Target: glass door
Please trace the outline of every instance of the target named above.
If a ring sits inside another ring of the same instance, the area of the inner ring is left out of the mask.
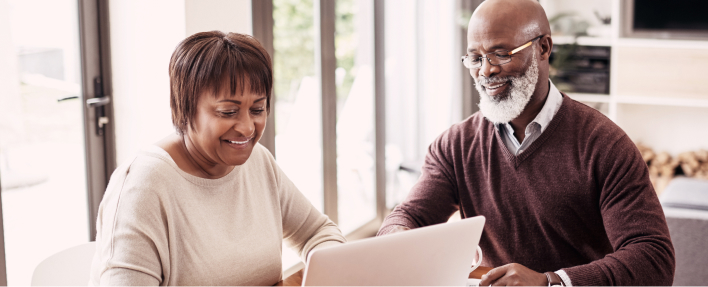
[[[338,224],[344,234],[348,234],[377,217],[376,189],[376,158],[374,64],[374,1],[366,0],[336,0],[335,44],[336,68],[335,72],[337,105],[336,139],[337,159]]]
[[[275,126],[275,157],[279,166],[300,191],[320,212],[324,212],[322,149],[322,134],[321,99],[315,67],[315,7],[312,0],[272,0],[272,7],[273,29],[272,28],[274,52],[272,56],[275,82],[272,109],[275,113],[274,123],[268,123]],[[299,255],[283,244],[283,271],[300,262]]]
[[[384,216],[385,203],[384,128],[383,89],[376,90],[383,85],[383,33],[376,34],[377,24],[382,32],[383,1],[363,0],[272,0],[272,31],[275,84],[275,156],[280,166],[305,196],[321,211],[337,224],[348,238],[356,239],[374,235]],[[254,31],[265,30],[265,26],[254,19]],[[374,37],[381,37],[377,52]],[[375,15],[381,16],[378,22],[375,21]]]
[[[7,285],[30,285],[34,268],[47,257],[64,249],[87,242],[92,238],[93,210],[98,207],[90,201],[88,182],[105,190],[105,126],[109,124],[104,108],[93,108],[106,103],[107,98],[93,99],[91,108],[87,108],[86,99],[101,96],[103,87],[100,78],[86,73],[91,70],[100,72],[100,60],[87,64],[84,56],[92,54],[84,44],[87,39],[98,39],[96,30],[93,37],[87,37],[81,18],[83,1],[69,0],[0,0],[0,60],[0,198],[3,224],[0,233],[4,240],[6,275]],[[94,142],[96,135],[101,139],[99,165],[94,164],[96,156],[86,151],[96,148]],[[99,121],[103,123],[100,131],[94,128]],[[87,83],[86,78],[97,79],[95,83]],[[99,47],[97,40],[91,47],[95,50]],[[87,164],[91,165],[92,173],[87,173]]]

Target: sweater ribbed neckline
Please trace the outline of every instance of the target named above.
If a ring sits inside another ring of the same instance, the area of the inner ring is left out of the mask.
[[[209,179],[195,176],[186,172],[179,168],[167,151],[155,145],[150,145],[140,152],[144,155],[160,159],[169,165],[186,180],[196,185],[211,187],[217,187],[233,181],[238,174],[243,165],[234,167],[232,171],[223,177],[216,179]],[[255,153],[257,149],[254,147],[253,152]],[[245,165],[249,162],[247,161],[244,165]]]

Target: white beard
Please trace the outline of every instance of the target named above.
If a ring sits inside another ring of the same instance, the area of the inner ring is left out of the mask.
[[[538,64],[536,60],[536,54],[534,49],[530,65],[523,76],[498,78],[495,77],[479,80],[473,77],[476,83],[476,88],[480,95],[480,101],[479,106],[482,114],[490,121],[495,124],[507,123],[516,118],[522,113],[532,96],[539,77]],[[487,84],[502,83],[511,81],[509,89],[506,92],[495,97],[489,96],[482,84],[489,85]]]

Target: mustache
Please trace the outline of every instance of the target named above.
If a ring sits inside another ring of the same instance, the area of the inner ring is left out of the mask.
[[[488,78],[483,76],[479,76],[479,77],[475,79],[477,85],[485,85],[501,83],[511,81],[517,77],[508,76],[504,77],[490,77]]]

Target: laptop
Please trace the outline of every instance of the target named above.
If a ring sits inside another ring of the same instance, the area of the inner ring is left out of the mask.
[[[472,266],[485,221],[483,215],[454,222],[435,225],[349,243],[337,246],[315,250],[310,255],[303,280],[303,286],[362,286],[366,285],[395,286],[407,285],[428,286],[434,285],[465,286]]]

